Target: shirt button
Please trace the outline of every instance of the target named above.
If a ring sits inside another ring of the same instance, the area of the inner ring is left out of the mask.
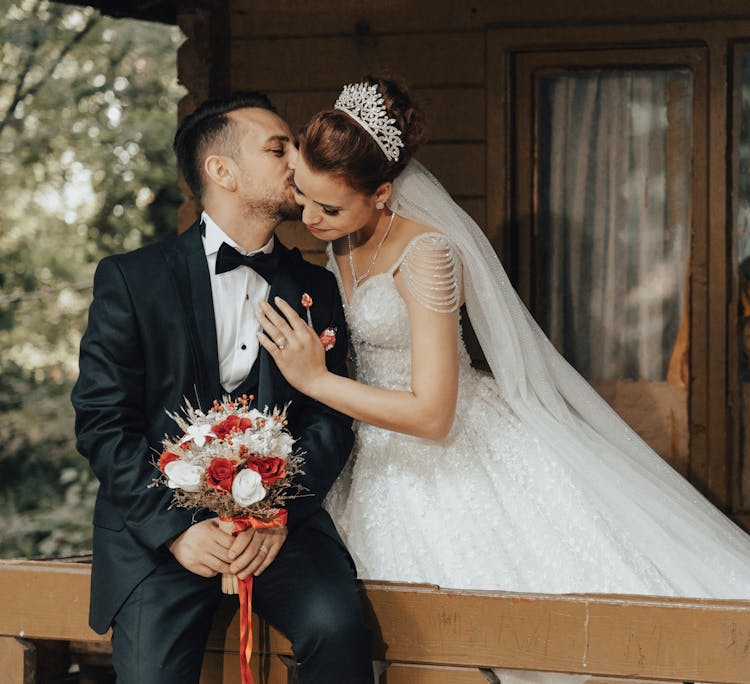
[[[246,293],[245,298],[247,300],[249,300],[249,294]]]
[[[246,344],[242,344],[241,347],[242,350],[246,350]]]

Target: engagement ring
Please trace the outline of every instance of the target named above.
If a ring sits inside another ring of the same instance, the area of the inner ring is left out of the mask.
[[[283,350],[286,346],[288,341],[285,337],[280,337],[276,342],[277,346],[279,350]]]

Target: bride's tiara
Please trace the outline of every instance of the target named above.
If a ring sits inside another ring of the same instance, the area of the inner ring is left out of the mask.
[[[399,148],[403,148],[402,133],[395,125],[395,118],[389,118],[382,95],[378,92],[377,85],[370,85],[363,83],[345,85],[336,102],[334,108],[344,112],[361,125],[372,137],[382,150],[388,160],[394,162],[399,160],[400,152]]]

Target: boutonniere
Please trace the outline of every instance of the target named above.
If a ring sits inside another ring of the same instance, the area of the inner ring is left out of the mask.
[[[307,318],[307,322],[310,327],[313,327],[312,319],[311,314],[311,310],[313,303],[311,296],[307,293],[303,293],[301,300],[301,304],[306,310]]]
[[[329,351],[334,348],[336,341],[336,335],[337,329],[333,327],[329,326],[319,335],[319,338],[324,347],[325,351]],[[313,304],[313,298],[307,293],[303,293],[301,300],[302,307],[306,309],[307,319],[308,324],[312,329],[313,325],[311,311]]]

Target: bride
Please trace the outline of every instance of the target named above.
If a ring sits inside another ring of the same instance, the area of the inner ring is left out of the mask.
[[[555,350],[518,298],[486,237],[427,170],[412,158],[420,137],[419,118],[406,90],[392,81],[372,79],[344,88],[334,109],[317,114],[302,130],[293,186],[309,231],[328,243],[328,267],[337,276],[350,332],[357,381],[330,374],[324,364],[325,351],[313,329],[283,300],[276,301],[278,310],[265,303],[258,316],[265,331],[258,336],[290,383],[303,392],[358,421],[356,443],[349,464],[327,499],[327,506],[352,553],[362,578],[434,583],[444,587],[555,593],[613,593],[750,599],[750,538],[712,505],[644,443]],[[493,374],[474,370],[460,336],[459,309],[463,302]]]

